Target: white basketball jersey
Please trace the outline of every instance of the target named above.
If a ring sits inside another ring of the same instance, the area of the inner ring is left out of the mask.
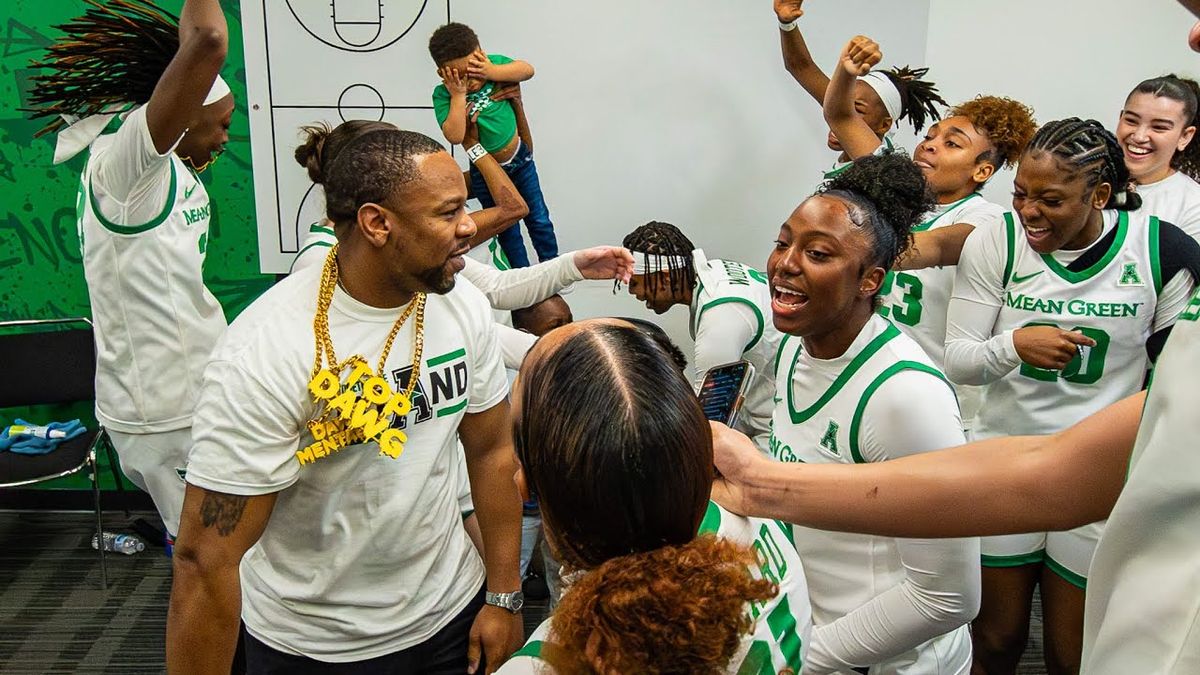
[[[203,369],[226,324],[220,304],[204,285],[202,271],[207,246],[211,209],[207,192],[196,174],[175,155],[170,154],[170,193],[157,217],[147,223],[115,223],[102,214],[119,211],[120,204],[107,204],[108,197],[92,189],[93,163],[115,134],[105,134],[93,143],[89,160],[82,173],[78,204],[78,223],[85,277],[88,285],[97,348],[96,415],[105,426],[129,433],[152,433],[190,427]]]
[[[1200,673],[1200,450],[1200,410],[1197,380],[1200,373],[1200,289],[1179,317],[1158,363],[1142,416],[1127,481],[1113,510],[1091,566],[1087,596],[1082,672],[1089,675],[1162,674]]]
[[[921,346],[939,368],[943,367],[944,361],[947,310],[955,279],[955,269],[951,267],[933,267],[924,269],[889,273],[881,290],[880,315],[890,318],[897,327]],[[977,228],[999,226],[1005,209],[986,200],[978,193],[972,193],[969,197],[947,205],[941,205],[926,215],[926,220],[915,228],[913,233],[940,228],[959,223],[971,224]]]
[[[1054,433],[1141,389],[1149,364],[1145,346],[1153,328],[1158,295],[1163,283],[1157,249],[1159,222],[1155,217],[1116,211],[1115,239],[1105,255],[1084,271],[1070,271],[1049,254],[1038,254],[1028,245],[1015,214],[1003,215],[1008,254],[1005,268],[1003,301],[992,334],[1032,325],[1050,325],[1082,333],[1096,341],[1096,346],[1087,348],[1061,371],[1045,370],[1022,364],[1000,379],[986,385],[973,433],[979,438],[1013,435]]]
[[[1138,212],[1157,216],[1167,222],[1174,224],[1194,239],[1200,240],[1200,184],[1184,173],[1178,171],[1168,177],[1152,184],[1137,186],[1136,193],[1142,197],[1142,204]]]
[[[757,270],[738,262],[718,259],[707,260],[699,249],[694,254],[697,283],[693,296],[689,328],[694,340],[707,310],[728,303],[739,303],[751,309],[757,319],[758,331],[742,349],[743,358],[754,366],[756,374],[748,392],[736,427],[752,437],[769,434],[775,392],[774,359],[783,336],[773,325],[771,310],[771,295],[766,275]]]
[[[710,534],[755,549],[759,560],[759,568],[751,571],[755,578],[768,578],[780,587],[775,597],[763,603],[753,603],[745,609],[754,624],[752,633],[743,637],[741,645],[729,663],[728,673],[778,673],[788,669],[797,674],[801,672],[812,628],[812,616],[803,566],[794,546],[791,525],[774,520],[743,517],[730,512],[711,501],[699,529],[699,535]],[[547,619],[534,631],[526,645],[498,670],[499,675],[550,672],[540,669],[542,644],[549,638],[551,619]]]
[[[771,454],[783,462],[855,464],[875,460],[862,454],[858,434],[868,402],[876,390],[891,377],[906,370],[924,372],[949,384],[926,353],[891,323],[876,315],[871,318],[844,358],[852,359],[839,373],[802,373],[796,368],[802,349],[802,339],[786,335],[778,356],[777,400],[770,443]],[[826,531],[794,526],[795,542],[805,567],[815,622],[820,626],[841,618],[906,579],[895,538]],[[970,654],[965,625],[877,665],[871,672],[905,675],[956,672],[970,662]],[[827,387],[816,388],[814,383],[833,379]],[[930,663],[940,663],[943,669],[927,670]]]

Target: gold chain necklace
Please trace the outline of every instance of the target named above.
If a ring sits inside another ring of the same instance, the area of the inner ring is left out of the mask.
[[[308,389],[318,402],[325,401],[325,407],[307,424],[316,442],[296,453],[302,465],[333,453],[348,445],[366,440],[379,440],[382,454],[397,458],[402,450],[406,435],[401,431],[388,428],[387,421],[393,415],[405,415],[411,408],[411,397],[418,381],[423,351],[424,312],[427,298],[426,293],[416,293],[394,324],[386,339],[373,377],[363,380],[364,376],[372,374],[365,359],[357,354],[338,362],[329,329],[328,316],[334,291],[339,282],[338,247],[335,243],[327,256],[322,272],[313,324],[316,355]],[[401,393],[393,392],[384,375],[384,368],[395,338],[404,323],[415,313],[414,343],[412,368],[405,390]],[[360,381],[364,382],[360,396],[350,389]],[[342,383],[342,373],[349,367],[351,371],[348,382]]]

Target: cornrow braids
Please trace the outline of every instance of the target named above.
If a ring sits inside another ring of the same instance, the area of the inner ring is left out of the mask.
[[[672,293],[677,295],[695,288],[696,276],[692,255],[695,246],[677,227],[669,223],[657,221],[651,221],[633,231],[624,238],[622,245],[636,255],[641,254],[647,273],[647,287],[651,294],[657,292],[660,277],[657,272],[666,272],[668,286]]]
[[[1170,74],[1146,80],[1138,84],[1131,93],[1143,93],[1158,97],[1164,97],[1182,103],[1184,110],[1185,126],[1200,126],[1200,85],[1195,80],[1173,74]],[[1195,180],[1200,181],[1200,143],[1195,138],[1182,150],[1174,152],[1170,165]]]
[[[1129,189],[1130,175],[1124,161],[1123,153],[1115,136],[1096,120],[1083,120],[1075,117],[1046,123],[1035,135],[1031,141],[1026,152],[1043,151],[1048,152],[1067,164],[1076,175],[1083,174],[1087,178],[1089,190],[1103,183],[1111,184],[1112,192],[1104,208],[1123,210],[1136,210],[1141,204],[1141,197]]]
[[[149,100],[158,81],[179,48],[178,18],[148,0],[110,0],[103,4],[96,0],[85,0],[91,7],[81,17],[57,27],[65,34],[50,47],[44,59],[31,63],[31,68],[52,71],[32,77],[31,108],[26,110],[36,117],[53,116],[53,120],[36,133],[35,138],[56,131],[67,124],[60,115],[85,116],[105,112],[115,105],[142,104]]]
[[[932,81],[923,80],[929,69],[927,67],[913,69],[907,65],[879,71],[890,79],[899,92],[901,100],[901,115],[896,121],[907,118],[916,132],[922,130],[928,120],[938,120],[942,118],[936,104],[947,107],[947,103],[939,94],[936,86]]]

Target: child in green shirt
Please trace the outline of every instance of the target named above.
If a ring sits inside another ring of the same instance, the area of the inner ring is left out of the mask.
[[[433,103],[436,116],[446,138],[452,144],[461,144],[469,116],[475,119],[479,128],[480,143],[467,151],[471,162],[471,193],[487,209],[496,203],[473,162],[484,153],[490,153],[499,161],[529,208],[524,222],[540,262],[558,256],[557,244],[549,212],[543,197],[532,153],[532,145],[515,84],[505,87],[504,83],[517,83],[530,79],[535,71],[530,64],[501,55],[484,53],[474,31],[462,23],[449,23],[437,29],[430,39],[429,49],[443,82],[433,90]],[[529,266],[529,261],[519,226],[515,224],[497,235],[501,247],[513,267]]]

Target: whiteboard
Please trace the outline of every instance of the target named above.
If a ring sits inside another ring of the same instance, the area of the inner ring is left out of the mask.
[[[300,126],[323,120],[333,126],[350,119],[386,120],[400,127],[442,139],[432,111],[431,90],[438,81],[427,50],[427,39],[437,27],[449,21],[449,0],[247,0],[242,3],[242,14],[260,265],[263,273],[286,273],[310,224],[323,217],[323,197],[294,158],[294,150],[301,143]]]

